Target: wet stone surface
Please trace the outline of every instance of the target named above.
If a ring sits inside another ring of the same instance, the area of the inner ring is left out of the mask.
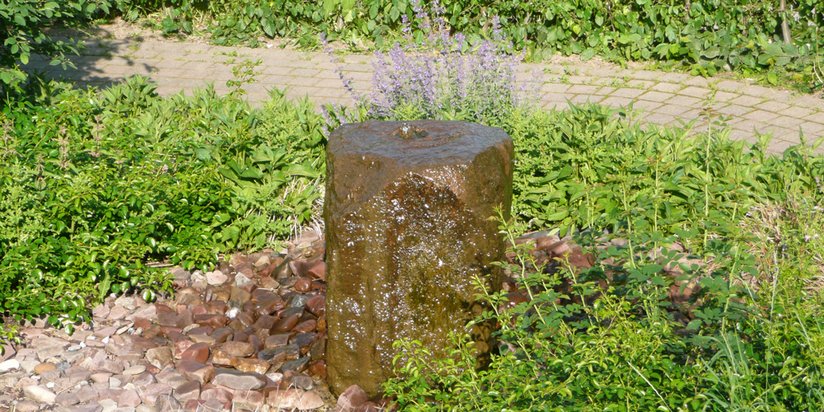
[[[369,122],[342,126],[331,134],[327,148],[327,185],[324,216],[326,226],[329,291],[325,307],[328,332],[327,353],[328,381],[333,392],[341,395],[351,384],[359,384],[369,396],[378,396],[382,382],[391,376],[391,363],[396,353],[391,344],[398,339],[415,339],[433,351],[434,356],[444,356],[450,332],[459,332],[473,315],[475,277],[493,286],[500,284],[490,262],[503,258],[504,246],[496,220],[490,220],[499,210],[508,218],[511,203],[513,147],[511,139],[502,130],[464,122],[411,121],[407,122]],[[479,324],[473,332],[480,348],[488,348],[489,329]]]

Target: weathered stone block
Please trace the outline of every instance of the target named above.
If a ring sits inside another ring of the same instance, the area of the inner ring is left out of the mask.
[[[413,121],[409,122],[371,122],[341,126],[330,137],[327,149],[327,181],[324,216],[326,226],[328,291],[326,304],[328,331],[327,355],[328,379],[333,391],[338,395],[351,385],[358,384],[372,397],[380,392],[380,384],[391,376],[392,342],[403,338],[419,340],[438,357],[448,345],[449,332],[460,332],[472,315],[475,275],[489,281],[493,273],[490,263],[501,258],[504,246],[495,217],[499,207],[507,217],[511,206],[513,145],[511,140],[502,130],[464,122]]]

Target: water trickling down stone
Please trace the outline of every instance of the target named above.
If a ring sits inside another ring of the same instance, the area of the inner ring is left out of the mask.
[[[372,397],[380,392],[380,384],[391,376],[392,342],[402,338],[419,340],[438,357],[448,345],[448,332],[460,332],[472,315],[474,274],[489,282],[494,273],[489,264],[503,256],[503,242],[498,232],[498,221],[490,219],[500,207],[507,217],[510,210],[513,148],[511,140],[502,130],[464,122],[415,121],[411,122],[371,122],[341,126],[330,137],[327,149],[327,186],[324,215],[327,233],[327,318],[328,328],[327,357],[328,379],[334,392],[340,393],[352,384],[358,384]]]

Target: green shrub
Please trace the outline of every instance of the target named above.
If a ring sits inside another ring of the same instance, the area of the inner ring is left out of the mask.
[[[311,222],[320,193],[318,183],[323,164],[321,124],[310,103],[289,103],[277,92],[263,110],[251,110],[248,104],[232,96],[218,97],[212,89],[200,90],[190,97],[159,98],[148,80],[138,77],[99,92],[58,88],[47,100],[17,100],[0,111],[4,142],[0,172],[0,269],[0,304],[7,314],[21,317],[49,314],[51,323],[60,324],[59,314],[69,314],[68,321],[77,320],[90,305],[109,294],[145,290],[170,290],[164,274],[144,267],[147,261],[165,260],[188,268],[213,264],[218,254],[238,250],[261,249],[290,234],[294,226]],[[54,295],[66,297],[55,302]]]
[[[563,233],[575,228],[617,231],[622,228],[675,234],[682,230],[697,230],[702,233],[700,241],[704,247],[713,236],[730,236],[740,218],[754,203],[783,199],[788,188],[802,190],[820,202],[823,195],[816,177],[824,173],[824,158],[813,156],[810,147],[799,146],[790,149],[781,157],[766,155],[766,139],[749,147],[744,141],[733,141],[726,137],[726,130],[716,125],[710,133],[699,133],[689,139],[685,135],[689,129],[641,127],[616,119],[616,110],[597,106],[573,107],[568,113],[516,112],[504,127],[516,141],[518,169],[514,182],[516,197],[514,212],[537,227],[560,227]]]

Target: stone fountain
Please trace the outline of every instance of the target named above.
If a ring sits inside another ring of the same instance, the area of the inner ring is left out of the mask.
[[[502,258],[504,246],[495,217],[499,208],[508,218],[511,203],[513,147],[511,139],[502,130],[464,122],[441,121],[373,122],[343,125],[331,134],[327,148],[327,182],[324,214],[327,244],[327,314],[328,332],[327,353],[328,381],[334,393],[340,393],[352,384],[359,384],[371,397],[381,393],[381,383],[392,376],[393,341],[404,338],[418,340],[436,356],[445,356],[449,332],[461,332],[476,310],[474,280],[476,275],[493,287],[498,286],[491,263]],[[473,332],[481,352],[488,348],[489,331],[477,328]]]

